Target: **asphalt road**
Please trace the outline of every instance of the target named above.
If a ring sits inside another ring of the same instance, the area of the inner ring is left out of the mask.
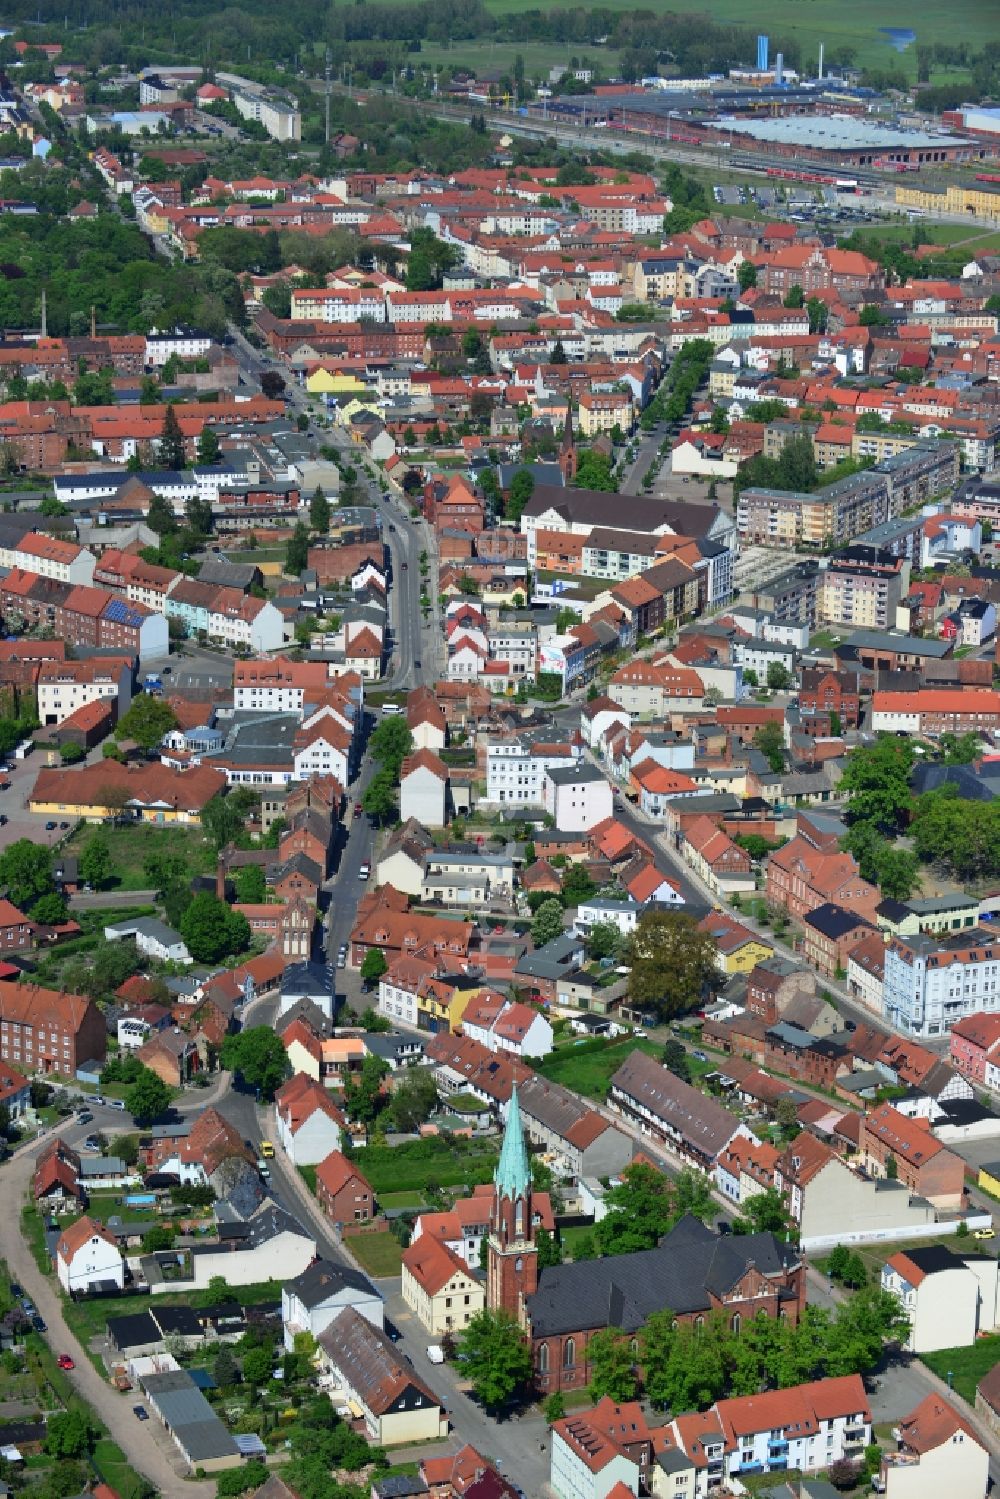
[[[84,1127],[63,1125],[17,1151],[0,1169],[4,1199],[9,1209],[0,1216],[0,1254],[10,1274],[32,1299],[47,1326],[46,1341],[55,1353],[68,1353],[76,1364],[66,1377],[106,1425],[136,1471],[144,1475],[160,1494],[172,1499],[182,1499],[193,1494],[209,1499],[215,1492],[214,1481],[201,1482],[184,1477],[186,1467],[163,1428],[154,1420],[140,1424],[132,1414],[130,1398],[119,1393],[97,1372],[88,1355],[64,1321],[62,1297],[54,1277],[43,1277],[21,1232],[18,1207],[29,1190],[36,1157],[52,1134],[58,1133],[74,1144],[91,1130],[122,1128],[122,1113],[98,1107],[93,1124]]]

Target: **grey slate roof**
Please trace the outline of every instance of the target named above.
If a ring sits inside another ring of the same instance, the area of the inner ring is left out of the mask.
[[[379,1294],[365,1275],[349,1267],[319,1258],[311,1264],[295,1279],[286,1283],[287,1289],[294,1292],[303,1305],[310,1309],[319,1305],[342,1289],[349,1288],[375,1296]]]
[[[795,1251],[779,1242],[772,1233],[720,1237],[695,1218],[686,1215],[654,1250],[544,1268],[540,1273],[537,1291],[526,1299],[533,1337],[570,1333],[583,1325],[616,1327],[627,1333],[637,1331],[654,1311],[668,1309],[681,1316],[709,1311],[714,1298],[723,1297],[741,1280],[751,1263],[765,1275],[777,1275],[796,1259]]]
[[[738,1118],[722,1105],[675,1076],[645,1053],[635,1049],[611,1079],[611,1087],[648,1109],[652,1115],[677,1132],[698,1152],[713,1158],[725,1147],[739,1126]]]

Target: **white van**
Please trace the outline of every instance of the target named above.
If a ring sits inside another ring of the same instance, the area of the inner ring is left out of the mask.
[[[383,716],[389,716],[400,715],[405,711],[403,706],[399,704],[390,702],[382,705],[381,712]]]

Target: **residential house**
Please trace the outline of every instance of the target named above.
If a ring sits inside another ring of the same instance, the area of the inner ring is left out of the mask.
[[[860,1138],[860,1151],[866,1169],[873,1175],[895,1177],[939,1208],[956,1208],[962,1205],[964,1186],[964,1161],[933,1137],[927,1119],[909,1119],[885,1102],[862,1119]]]
[[[881,1288],[896,1297],[911,1327],[906,1346],[912,1351],[921,1354],[947,1348],[972,1345],[978,1336],[995,1330],[998,1311],[998,1262],[992,1255],[965,1257],[943,1245],[921,1245],[894,1253],[881,1268]]]
[[[336,1401],[360,1409],[366,1437],[379,1446],[410,1445],[422,1441],[437,1440],[447,1435],[448,1418],[439,1401],[418,1377],[389,1338],[352,1307],[344,1308],[334,1324],[319,1334],[319,1353]]]
[[[334,1150],[316,1166],[316,1195],[321,1209],[331,1221],[339,1226],[370,1223],[376,1215],[375,1194],[361,1171],[338,1150]]]
[[[473,1278],[466,1263],[446,1243],[432,1235],[426,1234],[410,1244],[403,1254],[401,1271],[403,1300],[426,1331],[434,1338],[460,1333],[473,1317],[485,1308],[486,1294],[482,1280]]]
[[[890,1499],[935,1499],[944,1492],[973,1499],[985,1499],[990,1483],[990,1451],[967,1417],[941,1395],[932,1392],[893,1430],[898,1450],[884,1454],[876,1482],[877,1491]]]
[[[74,1297],[98,1292],[121,1291],[124,1285],[124,1263],[115,1238],[100,1222],[85,1216],[66,1228],[58,1238],[55,1255],[57,1277],[65,1295]]]
[[[645,1135],[668,1148],[685,1163],[708,1173],[712,1172],[720,1154],[736,1135],[751,1136],[751,1130],[720,1103],[678,1078],[645,1053],[635,1050],[611,1078],[608,1102]]]
[[[294,1166],[316,1165],[340,1148],[346,1124],[345,1117],[321,1082],[299,1071],[281,1086],[275,1096],[275,1127],[278,1140]]]
[[[318,1258],[294,1279],[286,1281],[282,1287],[282,1318],[285,1346],[291,1351],[297,1334],[305,1332],[316,1338],[329,1327],[345,1309],[352,1308],[379,1329],[384,1326],[384,1305],[380,1294],[365,1276],[348,1265]]]

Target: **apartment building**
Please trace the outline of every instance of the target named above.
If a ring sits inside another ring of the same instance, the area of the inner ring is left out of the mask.
[[[895,625],[897,606],[909,589],[910,565],[906,559],[899,559],[870,547],[856,545],[829,559],[827,567],[822,570],[818,602],[818,622],[862,628],[888,629]]]
[[[946,732],[995,731],[1000,724],[1000,692],[984,689],[921,688],[911,693],[875,692],[872,699],[872,727],[875,732],[939,735]]]
[[[543,807],[547,773],[551,769],[572,767],[580,760],[580,748],[569,744],[534,741],[527,737],[506,741],[488,743],[486,753],[486,801],[496,803]]]
[[[1000,1013],[1000,936],[981,927],[949,937],[938,937],[928,934],[893,938],[886,947],[883,975],[883,1003],[886,1019],[909,1035],[924,1038],[946,1035],[962,1019],[982,1013]]]
[[[908,1119],[886,1102],[862,1118],[860,1127],[859,1152],[862,1163],[871,1176],[899,1180],[914,1193],[926,1199],[936,1207],[952,1209],[962,1206],[965,1168],[963,1160],[940,1143],[932,1134],[927,1119]]]
[[[44,725],[59,724],[82,707],[95,701],[110,700],[116,718],[126,712],[130,704],[134,674],[134,657],[98,658],[75,661],[41,662],[36,685],[39,721]]]
[[[712,1174],[720,1154],[738,1135],[753,1139],[750,1129],[724,1106],[675,1076],[645,1053],[634,1051],[611,1078],[608,1104],[654,1141],[667,1146],[685,1163]]]
[[[59,1074],[71,1078],[85,1061],[102,1061],[106,1053],[106,1030],[103,1016],[95,1004],[85,997],[51,990],[32,984],[0,981],[0,1059],[23,1073]]]

